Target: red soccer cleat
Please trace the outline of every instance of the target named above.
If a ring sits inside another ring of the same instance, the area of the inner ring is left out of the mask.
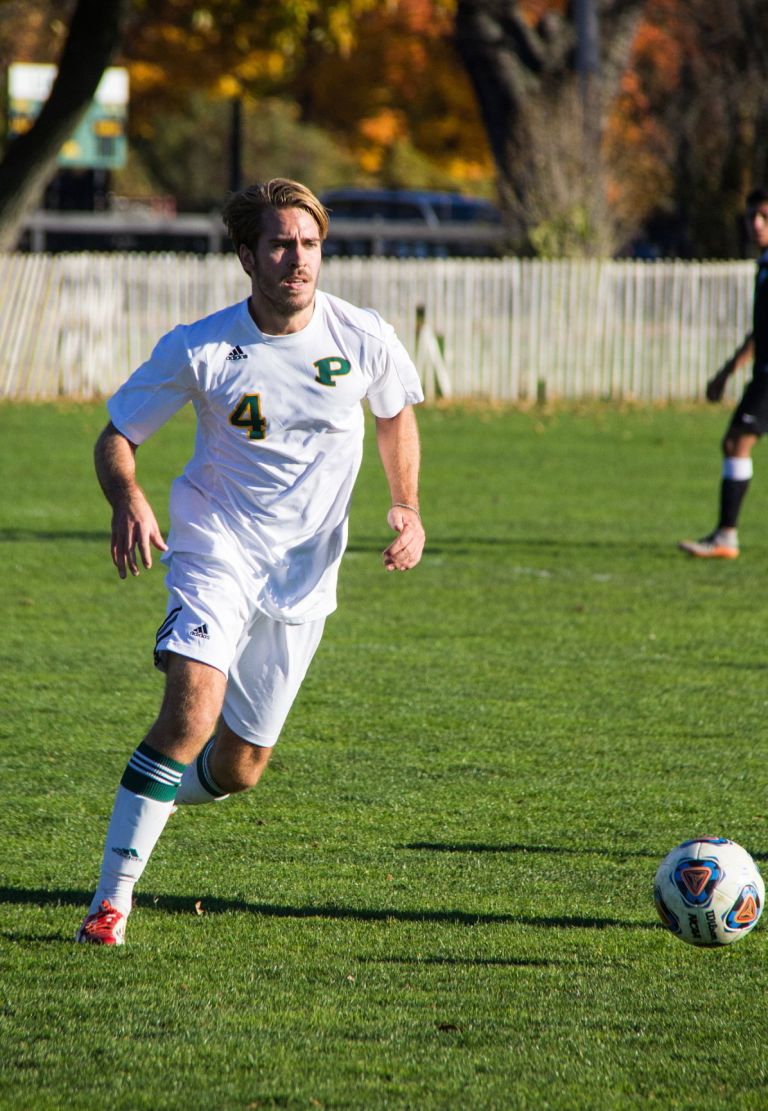
[[[88,943],[104,945],[123,945],[125,941],[126,916],[114,907],[105,899],[95,913],[86,916],[76,935],[76,941],[80,943]]]

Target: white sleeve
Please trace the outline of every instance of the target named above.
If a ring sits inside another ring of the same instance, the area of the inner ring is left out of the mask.
[[[139,366],[108,402],[107,406],[111,420],[115,427],[132,442],[138,445],[145,441],[191,399],[195,391],[196,382],[192,369],[183,326],[178,326],[160,339],[148,360]]]
[[[375,416],[387,418],[397,415],[405,406],[422,402],[424,399],[418,373],[408,353],[391,326],[382,321],[383,329],[381,352],[375,361],[374,379],[366,395],[371,410]]]

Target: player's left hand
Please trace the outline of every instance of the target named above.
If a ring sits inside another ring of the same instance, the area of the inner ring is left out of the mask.
[[[397,532],[397,536],[382,554],[384,565],[387,571],[406,571],[416,566],[421,558],[425,543],[425,534],[420,517],[415,510],[395,505],[388,512],[387,521],[391,528]]]
[[[732,360],[729,360],[707,383],[705,394],[707,400],[711,402],[717,402],[722,399],[728,380],[734,369]]]

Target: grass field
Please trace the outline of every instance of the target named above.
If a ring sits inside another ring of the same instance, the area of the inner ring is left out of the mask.
[[[702,832],[728,835],[768,861],[765,748],[768,665],[763,607],[768,566],[768,468],[757,451],[755,485],[744,512],[740,561],[696,564],[675,551],[675,541],[713,524],[724,410],[425,411],[421,416],[424,450],[423,506],[430,544],[420,569],[404,577],[384,574],[386,494],[372,439],[358,489],[336,613],[262,784],[250,796],[212,807],[184,808],[173,817],[142,881],[124,950],[79,947],[70,941],[94,886],[114,790],[128,755],[153,717],[162,685],[149,653],[165,607],[161,569],[119,583],[107,553],[108,513],[92,475],[91,446],[105,418],[101,408],[1,406],[3,666],[0,834],[0,1108],[178,1108],[615,1109],[742,1109],[768,1106],[765,999],[768,988],[768,927],[723,951],[702,951],[680,944],[657,925],[651,886],[658,861],[675,843]],[[167,483],[187,456],[193,424],[182,416],[141,450],[143,483],[164,518]]]

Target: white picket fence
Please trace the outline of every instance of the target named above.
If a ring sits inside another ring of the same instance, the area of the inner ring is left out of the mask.
[[[751,328],[754,263],[745,262],[536,261],[511,258],[499,260],[428,260],[328,259],[323,267],[321,287],[361,305],[373,306],[392,323],[415,358],[429,399],[439,396],[507,402],[541,399],[670,401],[700,398],[705,380]],[[149,353],[159,336],[180,321],[190,321],[248,295],[247,280],[234,256],[108,254],[0,255],[0,399],[88,398],[109,395]]]

